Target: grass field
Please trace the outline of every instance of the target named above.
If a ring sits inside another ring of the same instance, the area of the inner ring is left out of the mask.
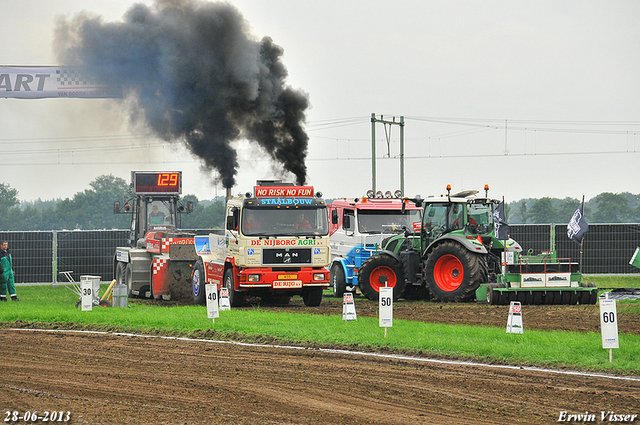
[[[208,319],[205,306],[174,306],[150,305],[130,302],[128,309],[95,307],[90,313],[75,307],[77,296],[64,287],[38,286],[23,286],[18,289],[24,302],[15,303],[9,302],[0,305],[0,325],[6,327],[32,325],[48,327],[118,331],[252,341],[265,341],[277,343],[294,343],[336,347],[460,358],[502,363],[535,365],[640,375],[640,335],[620,334],[620,348],[614,350],[613,363],[609,362],[608,350],[602,350],[600,333],[528,330],[523,334],[506,334],[503,328],[457,325],[447,325],[394,319],[393,328],[388,328],[386,337],[383,328],[378,327],[378,318],[359,317],[357,321],[343,321],[341,315],[326,315],[265,311],[258,307],[223,311],[215,321]],[[618,301],[618,310],[640,314],[640,301]]]

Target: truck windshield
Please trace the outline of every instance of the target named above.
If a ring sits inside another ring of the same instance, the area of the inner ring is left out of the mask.
[[[325,236],[329,233],[328,218],[328,214],[325,206],[309,209],[302,209],[244,208],[242,212],[241,222],[242,224],[242,233],[246,236]]]
[[[403,215],[401,210],[392,211],[370,210],[358,210],[358,229],[360,233],[376,234],[385,233],[398,233],[402,231],[404,226],[408,229],[413,229],[413,222],[421,222],[420,210],[406,210]]]
[[[468,213],[468,232],[474,234],[487,234],[491,233],[494,227],[492,216],[493,209],[493,205],[489,204],[469,204]]]

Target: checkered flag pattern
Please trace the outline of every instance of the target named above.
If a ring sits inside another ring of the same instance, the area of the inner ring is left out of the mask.
[[[168,260],[169,259],[154,259],[153,262],[153,274],[155,275],[159,273],[163,268],[167,266]]]
[[[79,70],[73,69],[68,69],[65,68],[61,69],[56,69],[56,78],[59,87],[94,86],[95,83],[86,78]]]
[[[173,238],[168,238],[162,240],[161,252],[169,252],[169,245],[173,242]]]

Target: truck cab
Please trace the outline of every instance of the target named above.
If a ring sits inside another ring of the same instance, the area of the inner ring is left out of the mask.
[[[193,283],[193,296],[196,301],[204,301],[204,284],[217,284],[219,288],[224,285],[229,291],[230,305],[241,306],[246,295],[254,295],[283,304],[288,303],[292,295],[301,295],[306,306],[316,306],[321,303],[323,290],[329,286],[329,274],[326,268],[329,262],[329,231],[327,207],[320,193],[315,193],[312,186],[297,186],[276,181],[259,181],[254,190],[231,198],[226,203],[225,235],[195,236],[196,250],[202,259],[194,266]]]
[[[360,268],[365,260],[378,250],[382,248],[390,237],[407,231],[411,233],[419,231],[421,219],[422,209],[414,203],[402,199],[399,190],[394,196],[389,192],[383,195],[381,191],[375,195],[371,190],[365,197],[360,198],[335,200],[328,206],[331,225],[331,235],[330,239],[332,259],[331,268],[331,285],[335,297],[340,297],[346,292],[357,293],[358,289],[362,292],[358,280]],[[375,298],[375,293],[369,295]]]

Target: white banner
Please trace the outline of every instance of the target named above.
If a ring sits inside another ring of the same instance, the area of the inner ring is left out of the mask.
[[[42,98],[122,98],[122,86],[115,86],[99,85],[77,67],[34,67],[30,68],[10,67],[0,67],[0,97],[7,98],[35,99]]]

